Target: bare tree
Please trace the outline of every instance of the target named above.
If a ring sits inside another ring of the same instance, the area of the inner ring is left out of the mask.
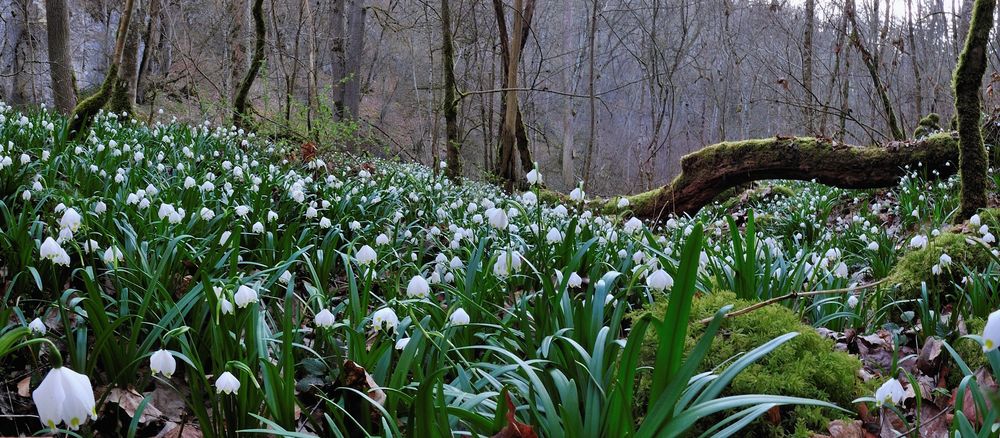
[[[57,110],[64,114],[71,113],[77,101],[75,78],[70,50],[69,39],[70,30],[69,25],[69,12],[67,7],[66,0],[46,0],[47,39],[48,45],[49,62],[54,102]]]
[[[241,128],[245,127],[248,121],[247,106],[247,99],[250,90],[264,61],[265,54],[266,30],[263,15],[263,0],[255,0],[252,9],[252,16],[254,21],[255,35],[255,47],[253,55],[250,62],[249,69],[240,84],[234,101],[233,118],[234,125]]]
[[[961,205],[959,213],[960,220],[968,218],[987,205],[986,189],[988,178],[988,159],[983,142],[980,122],[981,116],[981,106],[980,93],[987,62],[986,53],[993,24],[996,0],[975,0],[968,32],[954,75],[955,103],[960,141],[959,170],[961,181]]]
[[[441,8],[440,12],[442,33],[442,57],[444,82],[443,112],[445,117],[447,173],[449,177],[456,181],[460,181],[461,171],[460,151],[461,143],[459,138],[457,106],[458,102],[455,95],[456,85],[454,70],[454,52],[451,25],[451,16],[449,0],[441,0]]]

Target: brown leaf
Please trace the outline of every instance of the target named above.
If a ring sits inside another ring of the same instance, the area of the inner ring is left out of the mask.
[[[947,421],[947,417],[942,413],[940,408],[931,403],[922,403],[920,416],[921,420],[918,431],[921,438],[947,438],[949,434],[950,421]]]
[[[17,394],[22,397],[31,397],[31,390],[30,385],[31,381],[31,377],[30,375],[17,383]]]
[[[114,388],[109,391],[106,401],[108,403],[117,404],[130,418],[135,416],[137,410],[145,397],[144,395],[133,390],[125,390],[118,388]],[[140,423],[147,423],[159,420],[162,416],[162,412],[151,401],[145,407],[139,419]]]
[[[834,420],[829,424],[828,428],[831,438],[863,438],[864,434],[861,420],[849,421],[843,420]]]
[[[928,375],[933,375],[937,374],[943,358],[941,354],[943,346],[942,342],[932,337],[928,337],[920,351],[916,364],[917,369]]]
[[[502,430],[491,438],[538,438],[532,427],[526,424],[518,422],[515,417],[515,409],[509,393],[505,393],[506,397],[507,411],[506,415],[508,424]]]
[[[169,423],[157,437],[160,438],[203,438],[202,431],[197,426],[190,424],[184,424]],[[170,427],[171,424],[174,426]]]

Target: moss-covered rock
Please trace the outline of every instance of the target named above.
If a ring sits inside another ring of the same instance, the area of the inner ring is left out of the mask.
[[[779,336],[794,331],[800,334],[745,369],[731,383],[725,394],[770,394],[811,398],[832,402],[843,407],[849,407],[852,401],[866,391],[857,375],[861,365],[857,358],[846,353],[834,351],[833,341],[820,336],[812,327],[800,321],[796,313],[781,305],[771,305],[725,321],[700,369],[706,371],[725,366],[734,357],[745,353]],[[715,314],[719,308],[732,303],[735,310],[749,306],[751,302],[737,299],[732,292],[718,292],[694,299],[685,349],[690,350],[701,337],[706,327],[697,321]],[[799,407],[783,416],[783,428],[778,429],[761,425],[759,430],[747,431],[766,436],[780,436],[794,429],[806,427],[812,430],[825,429],[829,418],[817,415],[815,410],[809,411],[809,415],[798,415]],[[656,334],[651,331],[648,335],[642,354],[642,365],[649,366],[655,361]],[[667,300],[661,299],[645,310],[661,316],[666,310]],[[646,401],[650,377],[647,373],[640,383],[639,400]],[[838,416],[838,413],[824,410],[825,415]]]
[[[947,302],[951,301],[956,283],[961,284],[961,280],[964,275],[963,265],[976,270],[986,269],[992,259],[988,250],[978,243],[969,241],[966,235],[950,232],[944,232],[930,240],[926,247],[905,253],[889,275],[889,283],[898,287],[900,298],[918,298],[921,294],[921,284],[926,281],[929,294]],[[943,268],[941,275],[933,275],[932,270],[934,265],[938,265],[942,254],[948,254],[952,261],[951,265]]]

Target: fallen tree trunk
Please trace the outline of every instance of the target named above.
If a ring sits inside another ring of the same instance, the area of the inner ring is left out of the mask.
[[[854,189],[884,188],[897,185],[907,168],[936,173],[940,177],[947,177],[956,173],[959,153],[957,138],[951,133],[938,133],[913,142],[892,142],[882,146],[861,147],[842,144],[831,140],[804,137],[759,139],[718,143],[684,156],[681,161],[682,172],[670,184],[654,190],[628,197],[632,214],[645,219],[660,219],[671,213],[693,215],[727,189],[753,181],[774,179],[809,180],[836,187]],[[617,198],[607,201],[604,211],[616,211]]]

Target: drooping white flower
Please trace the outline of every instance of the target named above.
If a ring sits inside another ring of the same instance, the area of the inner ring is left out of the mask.
[[[551,244],[558,243],[562,242],[563,238],[562,233],[558,229],[554,228],[550,228],[546,235],[546,242]]]
[[[221,234],[219,242],[220,245],[225,245],[229,239],[232,233],[229,231],[225,231]]]
[[[30,322],[28,326],[29,330],[32,334],[35,334],[44,336],[47,331],[47,327],[41,319],[36,317],[35,319]]]
[[[532,185],[540,184],[543,181],[541,173],[535,168],[528,172],[526,175],[527,182]]]
[[[855,295],[850,295],[847,300],[847,304],[849,308],[853,309],[857,307],[859,300],[857,296]]]
[[[624,228],[625,232],[631,234],[641,229],[643,225],[642,221],[636,217],[632,217],[631,219],[624,224]]]
[[[490,225],[495,228],[500,229],[508,229],[509,221],[507,213],[503,209],[495,208],[487,211],[488,219]]]
[[[1000,346],[1000,310],[996,310],[989,315],[983,331],[983,352],[990,352]]]
[[[124,256],[121,250],[114,246],[110,246],[105,252],[102,258],[104,262],[108,264],[112,264],[116,262],[120,262],[124,261]]]
[[[176,370],[176,360],[170,352],[164,349],[160,349],[150,356],[150,369],[153,374],[160,373],[169,379]]]
[[[314,319],[316,326],[324,328],[329,328],[333,326],[335,322],[335,316],[328,309],[324,308],[318,313],[316,315]]]
[[[71,208],[67,208],[63,213],[62,217],[59,222],[60,228],[69,229],[74,232],[78,230],[82,222],[82,217],[75,209]]]
[[[880,407],[888,403],[897,404],[905,394],[905,391],[900,383],[897,379],[893,378],[882,384],[875,392],[876,405]]]
[[[41,244],[40,249],[40,257],[43,259],[47,259],[51,261],[56,259],[60,254],[63,250],[56,240],[52,239],[51,237],[47,237],[45,241]]]
[[[470,317],[466,311],[462,308],[457,308],[450,316],[450,320],[451,324],[456,325],[467,325],[470,321]]]
[[[620,197],[617,203],[617,208],[622,209],[627,207],[631,204],[630,203],[629,199],[625,197]]]
[[[648,276],[646,279],[647,286],[656,291],[662,291],[671,288],[673,284],[673,279],[666,271],[659,269]]]
[[[404,350],[408,344],[410,340],[409,336],[398,340],[395,344],[395,349],[398,350]]]
[[[570,193],[570,199],[575,202],[582,202],[585,198],[585,193],[581,187],[575,187]]]
[[[282,283],[287,285],[291,280],[292,278],[292,273],[286,270],[279,276],[279,281]]]
[[[96,420],[97,416],[95,399],[91,383],[87,376],[76,372],[66,367],[60,367],[51,369],[39,386],[32,393],[32,398],[36,406],[42,425],[54,430],[61,423],[73,430],[77,430],[89,418]]]
[[[217,379],[215,384],[217,393],[224,393],[228,395],[237,394],[241,385],[239,381],[232,373],[225,371]]]
[[[981,224],[981,218],[978,214],[974,214],[969,220],[970,225],[974,227],[979,227]]]
[[[388,330],[394,330],[399,323],[399,319],[395,312],[391,308],[385,307],[374,312],[372,318],[372,325],[375,330],[379,330],[383,329]]]
[[[952,258],[946,253],[942,253],[942,254],[939,258],[939,263],[943,269],[944,266],[945,267],[949,266],[952,262]]]
[[[876,251],[879,249],[879,245],[877,242],[873,241],[869,243],[867,247],[869,251]]]
[[[326,217],[322,217],[319,222],[319,226],[324,229],[326,229],[331,228],[332,224],[331,220]]]
[[[843,262],[839,262],[835,267],[833,272],[835,277],[842,278],[848,278],[849,274],[849,270],[847,265]]]
[[[380,246],[385,245],[389,243],[389,238],[386,234],[382,233],[377,236],[375,241],[376,245]]]
[[[239,308],[243,308],[247,307],[250,303],[254,303],[258,301],[258,294],[254,289],[249,287],[245,285],[240,285],[237,291],[234,295],[234,299],[235,303]]]
[[[578,288],[582,286],[583,279],[575,272],[572,272],[569,278],[567,283],[569,288]]]
[[[368,265],[376,261],[377,257],[377,253],[373,248],[368,245],[364,245],[357,251],[356,257],[358,264],[364,266]]]
[[[235,207],[235,211],[236,215],[240,217],[244,217],[249,213],[250,209],[248,206],[244,205],[240,205]]]
[[[264,225],[260,222],[255,222],[252,226],[252,232],[258,234],[263,233],[264,231]]]
[[[407,296],[411,298],[423,299],[429,295],[430,287],[426,279],[419,275],[416,275],[411,278],[407,286],[406,291]]]
[[[215,215],[214,211],[206,207],[202,207],[200,211],[200,216],[203,220],[208,221],[214,218],[216,216]]]
[[[924,235],[917,235],[912,237],[909,243],[910,247],[915,248],[922,248],[926,247],[928,243],[928,238]]]

